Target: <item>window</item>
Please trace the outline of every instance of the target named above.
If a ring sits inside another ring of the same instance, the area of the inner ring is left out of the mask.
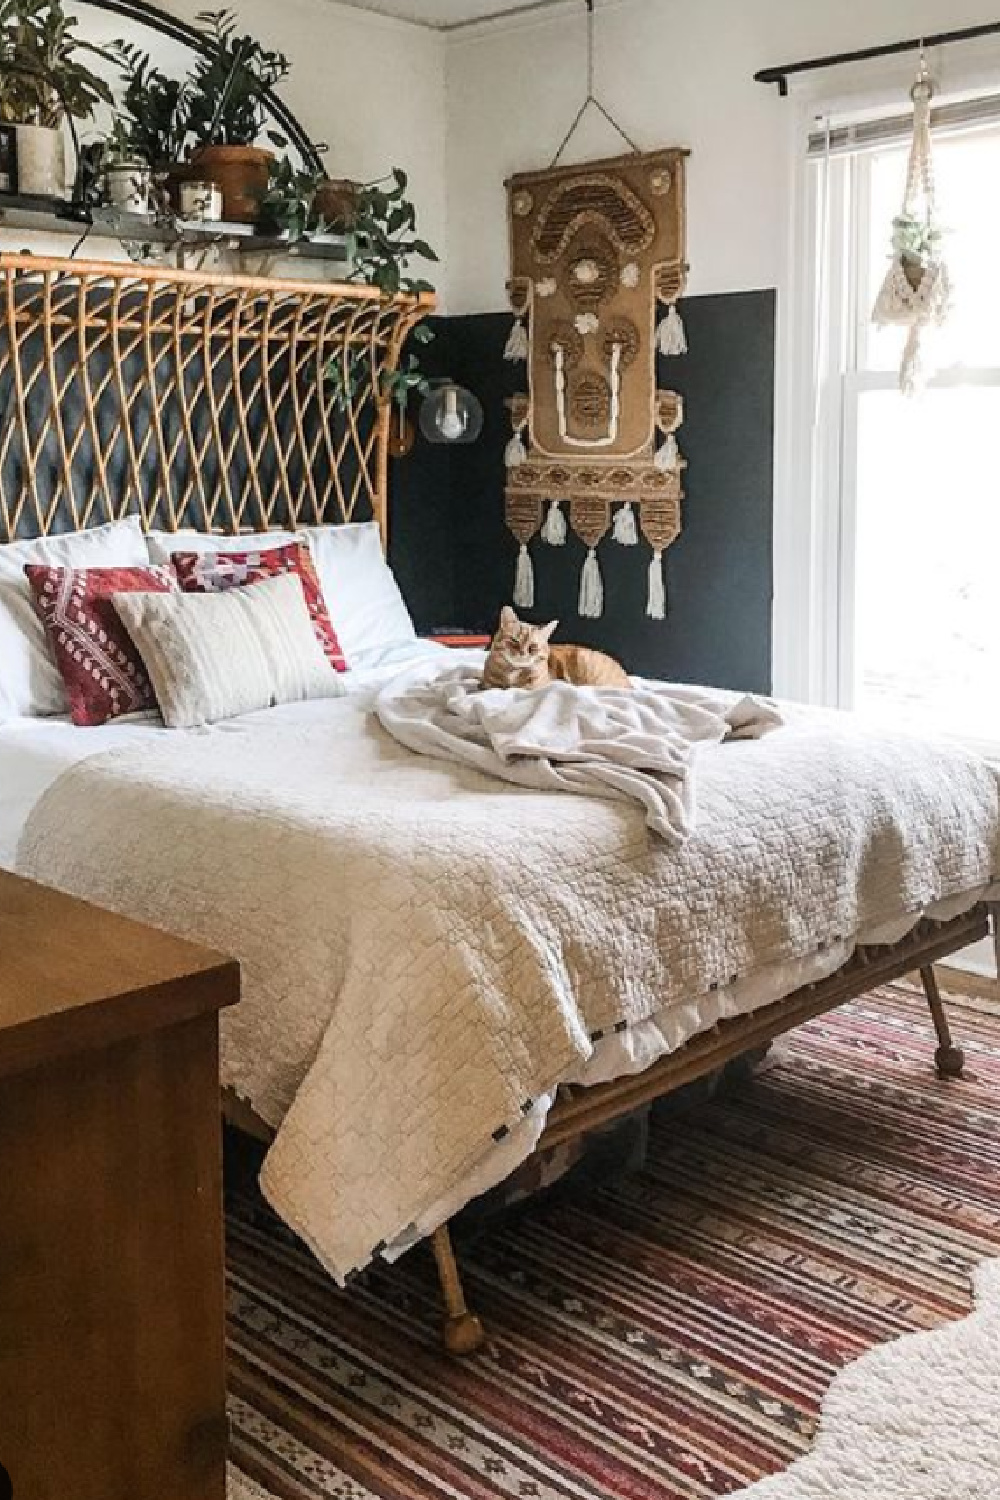
[[[812,415],[813,553],[813,647],[815,696],[889,723],[946,732],[1000,753],[1000,254],[1000,120],[990,99],[941,111],[935,142],[939,210],[954,287],[954,310],[945,328],[927,337],[928,364],[936,371],[923,397],[902,397],[897,378],[906,331],[874,329],[870,314],[888,263],[892,219],[901,205],[906,170],[909,121],[880,121],[851,128],[827,128],[811,137],[813,216],[816,249],[814,350],[817,387]]]

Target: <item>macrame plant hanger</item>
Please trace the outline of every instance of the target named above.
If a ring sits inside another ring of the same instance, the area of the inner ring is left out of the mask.
[[[925,329],[943,324],[951,308],[951,288],[948,269],[940,250],[940,232],[936,223],[936,193],[930,123],[934,91],[925,55],[922,48],[917,79],[911,94],[914,106],[914,128],[903,206],[893,225],[892,260],[874,309],[873,320],[878,327],[900,326],[909,330],[900,373],[900,387],[905,395],[917,394],[927,380],[922,357],[922,339]]]

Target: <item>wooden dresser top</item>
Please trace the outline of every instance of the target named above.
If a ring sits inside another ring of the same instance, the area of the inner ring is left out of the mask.
[[[24,1070],[83,1049],[102,1047],[236,1003],[239,998],[239,969],[235,961],[155,929],[124,918],[0,870],[0,1076]]]

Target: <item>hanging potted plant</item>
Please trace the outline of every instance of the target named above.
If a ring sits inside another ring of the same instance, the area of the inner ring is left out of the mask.
[[[922,217],[912,212],[903,212],[893,220],[892,253],[899,261],[908,282],[914,292],[919,291],[925,275],[940,259],[943,234],[929,216]]]
[[[289,74],[289,64],[284,54],[266,49],[250,35],[237,35],[235,17],[227,10],[199,13],[198,20],[211,44],[211,53],[199,60],[192,75],[187,102],[187,126],[194,143],[188,175],[218,184],[223,193],[225,219],[255,223],[267,191],[274,152],[258,145],[268,113],[267,92]],[[272,145],[282,149],[288,144],[280,134],[270,131],[266,135]]]
[[[67,117],[72,120],[89,118],[99,103],[112,104],[111,87],[84,63],[83,53],[106,58],[104,51],[81,40],[75,35],[76,19],[66,16],[60,0],[0,0],[0,119],[16,126],[20,192],[62,198],[66,190],[66,165],[62,124]]]

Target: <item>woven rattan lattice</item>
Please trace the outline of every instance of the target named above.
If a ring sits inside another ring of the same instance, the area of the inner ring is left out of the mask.
[[[155,269],[123,263],[80,262],[2,255],[0,270],[0,541],[73,530],[138,513],[148,527],[175,530],[185,526],[228,533],[375,518],[386,532],[390,409],[384,393],[407,333],[434,306],[432,297],[384,299],[372,288]]]

